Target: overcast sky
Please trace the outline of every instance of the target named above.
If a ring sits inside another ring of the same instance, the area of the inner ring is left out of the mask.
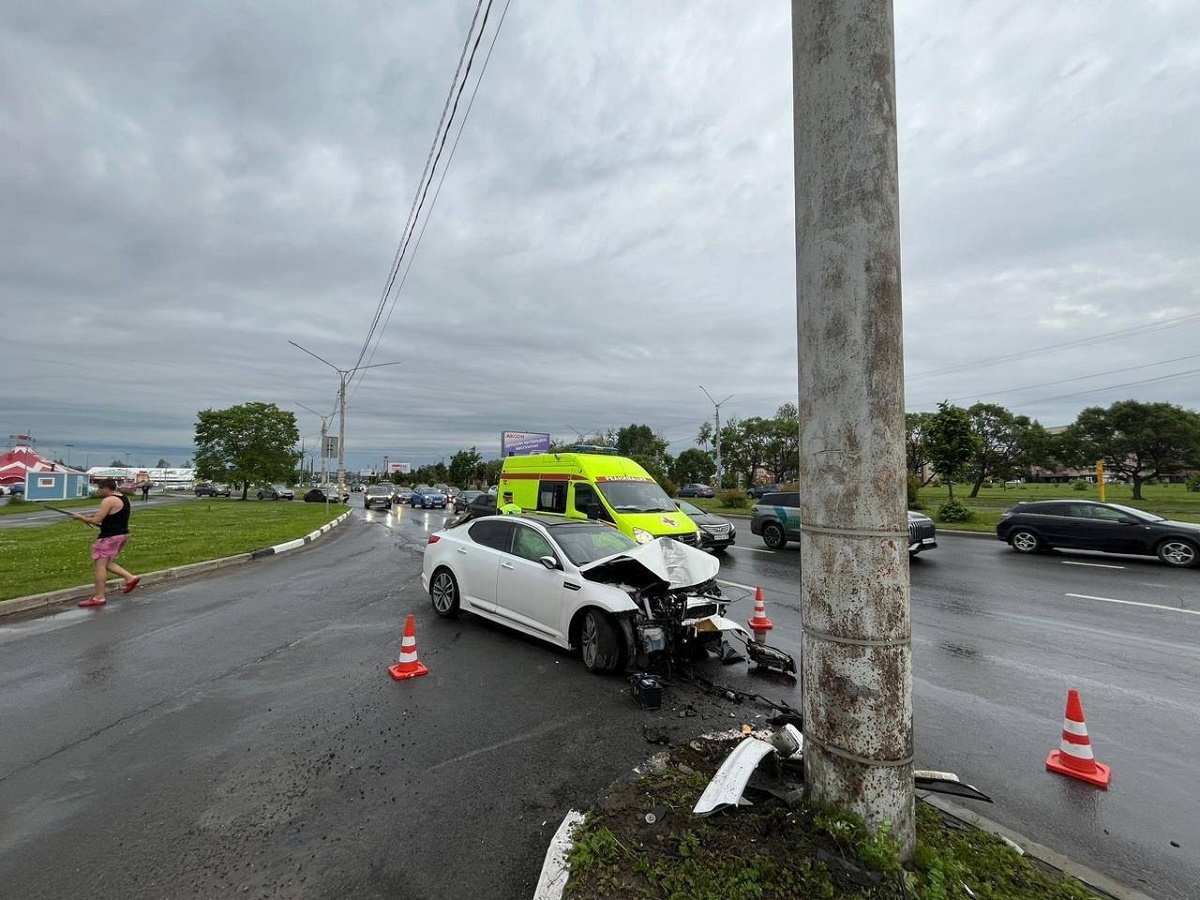
[[[354,366],[375,317],[474,11],[473,1],[168,3],[128,0],[8,0],[0,9],[0,434],[33,433],[42,452],[96,465],[127,453],[134,465],[190,458],[197,410],[262,400],[295,411],[309,451],[316,447],[321,415],[334,411],[338,374],[289,344],[293,340],[342,369]],[[559,438],[645,422],[683,451],[714,410],[699,384],[723,400],[722,419],[766,415],[796,397],[796,369],[790,5],[782,2],[511,2],[498,37],[403,288],[385,308],[368,360],[400,364],[363,371],[350,384],[346,429],[349,468],[391,461],[431,462],[471,445],[494,457],[502,430],[545,431]],[[1069,423],[1081,408],[1131,397],[1200,407],[1200,9],[1195,0],[1035,4],[904,0],[895,9],[908,410],[930,410],[941,399],[997,402],[1050,426]],[[505,4],[496,0],[456,121],[461,122]]]

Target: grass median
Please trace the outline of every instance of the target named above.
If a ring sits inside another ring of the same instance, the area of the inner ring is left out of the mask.
[[[347,511],[347,506],[318,504],[211,499],[140,509],[134,504],[130,525],[131,537],[118,561],[126,568],[138,574],[225,557],[273,546],[308,534]],[[38,527],[11,528],[0,531],[0,601],[91,583],[90,546],[97,532],[93,527],[64,517],[61,522]],[[84,505],[94,509],[96,500]]]

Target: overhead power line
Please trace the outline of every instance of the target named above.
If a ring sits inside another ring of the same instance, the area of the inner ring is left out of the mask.
[[[991,397],[1050,387],[1149,368],[1200,358],[1200,354],[1191,354],[1185,356],[1112,370],[1084,375],[1015,388],[987,391],[979,391],[972,394],[949,398],[942,398],[953,404],[964,400],[974,400],[985,394]],[[935,406],[939,401],[922,402],[916,406]],[[1144,382],[1134,382],[1130,384],[1139,384]],[[1160,376],[1163,378],[1175,376]],[[1153,381],[1158,379],[1148,379]]]
[[[1058,350],[1069,349],[1103,343],[1120,338],[1156,332],[1182,323],[1200,319],[1200,313],[1193,313],[1175,318],[1055,344],[982,360],[976,360],[906,376],[906,381],[910,382],[930,377],[961,372],[979,368],[984,368],[1001,363],[1025,359]]]
[[[439,122],[434,135],[426,161],[400,241],[372,322],[362,346],[358,360],[360,364],[372,353],[372,340],[377,347],[382,335],[380,324],[390,300],[393,307],[398,293],[397,279],[405,263],[408,250],[424,210],[426,225],[440,190],[440,184],[426,212],[425,204],[459,108],[460,101],[469,80],[474,61],[486,30],[494,0],[488,0],[486,8],[480,0],[477,4]],[[469,105],[459,125],[457,134],[461,135],[469,110]],[[451,158],[447,158],[442,174],[443,181]],[[474,88],[477,93],[482,78],[482,70]],[[498,24],[492,42],[493,47],[500,29]],[[406,260],[411,268],[411,255]]]

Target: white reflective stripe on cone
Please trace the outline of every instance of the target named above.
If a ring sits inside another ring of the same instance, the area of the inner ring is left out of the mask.
[[[1081,722],[1075,722],[1065,718],[1063,727],[1063,731],[1079,736],[1087,736],[1087,731],[1085,723]]]
[[[1073,744],[1066,740],[1062,740],[1060,747],[1060,752],[1078,759],[1093,760],[1094,758],[1090,744],[1081,745],[1077,744]]]

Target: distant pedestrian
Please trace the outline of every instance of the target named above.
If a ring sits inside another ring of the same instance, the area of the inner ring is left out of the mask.
[[[515,504],[513,494],[510,490],[503,493],[504,504],[499,507],[499,513],[503,515],[518,515],[522,513],[522,509],[519,505]]]
[[[141,483],[141,487],[142,497],[143,501],[147,501],[151,488],[151,483],[148,481]]]
[[[82,607],[97,607],[106,604],[106,586],[109,572],[124,578],[123,593],[128,593],[137,587],[141,579],[117,564],[115,560],[128,539],[131,505],[127,497],[118,491],[115,479],[103,478],[96,482],[102,503],[96,513],[90,515],[74,514],[73,518],[99,526],[99,534],[91,549],[94,579],[94,595],[78,604]]]

